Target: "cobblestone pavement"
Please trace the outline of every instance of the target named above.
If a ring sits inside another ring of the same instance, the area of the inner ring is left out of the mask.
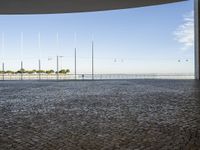
[[[53,81],[49,82],[45,81],[40,82],[34,81],[25,81],[21,82],[17,81],[4,82],[0,82],[0,150],[135,150],[192,150],[196,150],[200,149],[200,82],[191,80],[122,80],[114,81],[69,81],[57,82]]]

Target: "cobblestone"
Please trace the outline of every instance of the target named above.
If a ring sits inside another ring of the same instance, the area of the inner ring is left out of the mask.
[[[0,150],[81,150],[160,150],[200,150],[200,82],[192,80],[109,80],[107,81],[65,81],[61,82],[47,81],[25,81],[21,82],[17,81],[10,81],[0,82]]]

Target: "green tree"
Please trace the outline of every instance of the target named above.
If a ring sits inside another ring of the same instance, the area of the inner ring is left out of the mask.
[[[38,70],[35,72],[40,73],[46,73],[46,71],[44,70]]]
[[[63,69],[58,72],[61,74],[66,74],[70,72],[70,70],[68,69]]]
[[[25,69],[21,69],[16,72],[17,73],[25,73],[26,70]]]
[[[53,70],[46,70],[47,75],[48,74],[52,74],[56,72]]]
[[[37,70],[33,69],[35,70],[32,70],[33,73],[37,73]]]
[[[8,70],[4,72],[7,74],[14,74],[14,71]]]
[[[31,74],[36,73],[36,70],[27,70],[26,73]]]

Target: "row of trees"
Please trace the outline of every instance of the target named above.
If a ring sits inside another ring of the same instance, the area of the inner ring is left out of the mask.
[[[6,70],[8,71],[0,71],[0,74],[4,74],[2,73],[7,74],[19,74],[23,73],[30,74],[40,74],[38,73],[45,74],[53,74],[57,73],[57,71],[51,70],[29,70],[21,69],[17,71]],[[68,69],[63,69],[58,72],[60,74],[66,74],[70,73],[70,70]]]

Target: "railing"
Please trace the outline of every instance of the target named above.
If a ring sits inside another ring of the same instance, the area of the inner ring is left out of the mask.
[[[60,75],[54,74],[40,74],[42,75],[36,74],[0,74],[0,80],[92,80],[92,75],[90,74],[76,74],[78,75],[70,74],[58,74]],[[194,79],[194,74],[95,74],[94,77],[95,80],[102,80],[119,79]]]

